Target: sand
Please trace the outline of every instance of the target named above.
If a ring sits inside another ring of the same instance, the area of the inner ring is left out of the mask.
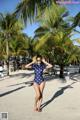
[[[0,79],[0,112],[8,112],[8,120],[80,120],[80,75],[78,74],[72,77],[75,79],[69,79],[69,77],[67,76],[65,81],[62,80],[58,78],[53,77],[52,79],[50,75],[50,79],[46,82],[46,85],[44,91],[44,96],[42,106],[42,112],[34,112],[33,109],[35,93],[33,88],[32,84],[31,84],[34,77],[33,71],[24,70],[20,71],[19,71],[12,73],[11,77],[7,77],[4,79]]]

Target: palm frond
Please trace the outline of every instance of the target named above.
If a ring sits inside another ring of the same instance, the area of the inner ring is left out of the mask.
[[[50,35],[49,32],[47,33],[40,38],[37,45],[36,44],[35,50],[37,51],[39,49],[46,43],[47,39],[49,39]]]
[[[23,1],[19,3],[14,14],[18,15],[16,16],[21,16],[22,19],[23,17],[25,24],[26,22],[26,21],[30,20],[30,22],[32,22],[38,14],[38,8],[41,6],[45,6],[43,5],[48,6],[53,2],[51,1],[56,1],[54,0],[23,0]]]

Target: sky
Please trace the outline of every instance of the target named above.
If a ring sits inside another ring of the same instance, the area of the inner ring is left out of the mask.
[[[12,13],[14,11],[17,5],[21,0],[0,0],[0,12],[6,14],[4,13],[9,13],[7,12]],[[69,13],[71,16],[75,16],[80,10],[80,0],[72,0],[73,3],[67,4],[64,3],[64,6],[68,9]],[[34,36],[34,32],[36,28],[37,29],[39,25],[38,23],[34,23],[32,24],[28,24],[25,28],[23,32],[24,32],[29,36],[33,37]],[[73,37],[73,39],[76,38],[80,38],[80,35],[76,33]],[[74,1],[78,1],[78,3],[74,3]],[[77,28],[80,32],[80,28],[78,27]]]

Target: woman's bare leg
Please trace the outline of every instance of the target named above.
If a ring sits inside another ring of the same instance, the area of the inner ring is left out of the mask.
[[[37,107],[38,103],[38,102],[40,98],[40,89],[38,84],[36,83],[34,83],[34,89],[36,94],[35,99],[34,110],[37,110],[38,109],[38,105]]]
[[[45,82],[43,82],[39,85],[40,93],[40,98],[38,102],[38,110],[40,110],[41,102],[42,104],[43,95],[43,91],[45,86]]]

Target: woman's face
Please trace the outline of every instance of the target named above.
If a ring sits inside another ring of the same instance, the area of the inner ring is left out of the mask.
[[[43,60],[39,57],[36,59],[38,64],[40,64],[42,61]]]

